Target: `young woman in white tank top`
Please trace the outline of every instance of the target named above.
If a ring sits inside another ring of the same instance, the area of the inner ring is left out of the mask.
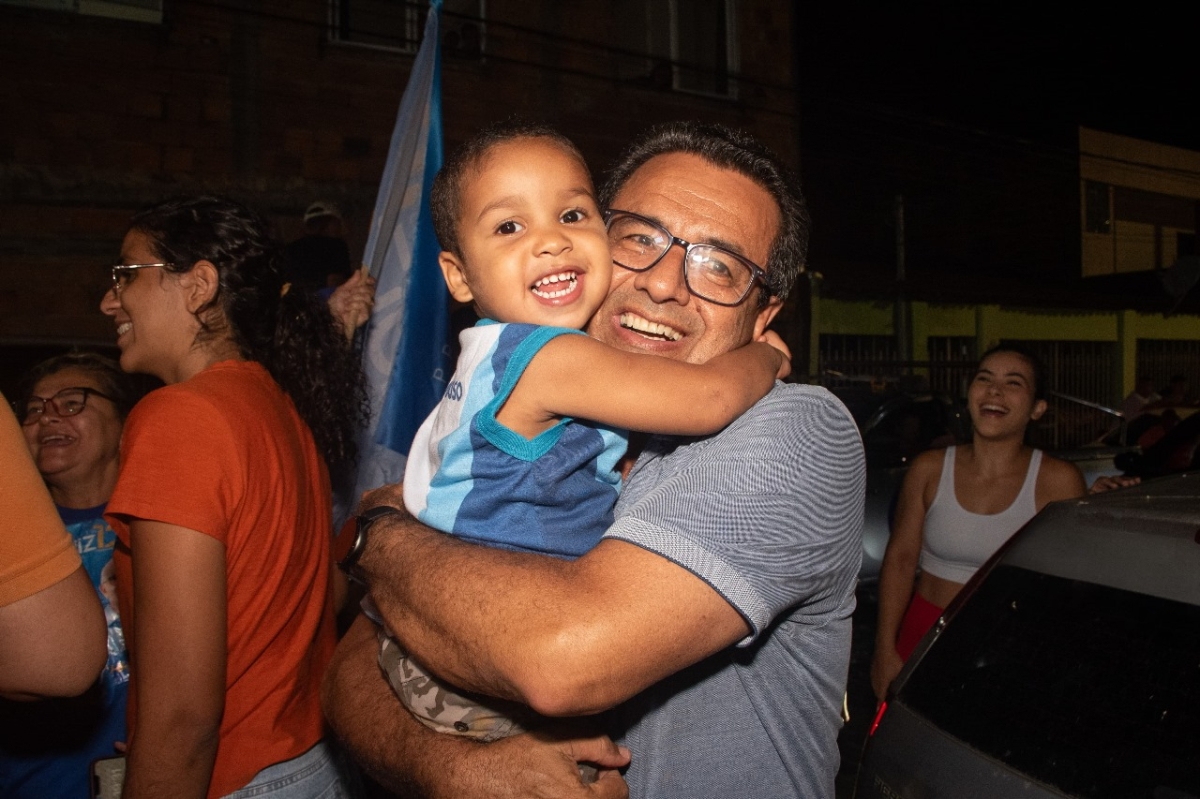
[[[1027,425],[1046,413],[1041,369],[1032,355],[1016,348],[996,347],[984,355],[968,390],[968,408],[974,428],[970,444],[922,453],[914,461],[902,485],[892,531],[881,569],[876,647],[871,672],[873,688],[880,702],[912,649],[969,578],[996,549],[1049,502],[1083,495],[1086,489],[1082,475],[1073,464],[1042,454],[1023,443]]]

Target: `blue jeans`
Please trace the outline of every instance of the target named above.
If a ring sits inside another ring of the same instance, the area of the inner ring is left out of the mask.
[[[223,799],[256,799],[263,796],[272,799],[351,799],[357,795],[357,775],[348,772],[347,764],[326,741],[321,741],[305,753],[293,759],[272,765],[262,770],[243,788],[228,795]]]

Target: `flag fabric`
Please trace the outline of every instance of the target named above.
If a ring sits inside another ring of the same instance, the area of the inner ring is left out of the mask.
[[[363,339],[363,359],[372,417],[360,440],[359,462],[351,508],[363,491],[402,479],[404,465],[416,430],[441,397],[448,377],[448,293],[436,259],[440,250],[433,228],[429,205],[429,190],[442,161],[439,18],[442,0],[431,0],[424,35],[400,104],[363,259],[377,283],[375,305]]]

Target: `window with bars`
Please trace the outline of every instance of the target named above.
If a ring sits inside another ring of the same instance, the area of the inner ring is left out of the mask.
[[[1138,339],[1136,349],[1136,372],[1138,376],[1146,376],[1152,379],[1157,390],[1161,390],[1168,385],[1174,376],[1183,376],[1188,383],[1189,399],[1194,399],[1200,386],[1200,341],[1191,340]]]
[[[623,21],[619,45],[625,54],[619,59],[617,74],[621,79],[633,81],[641,80],[657,88],[731,98],[737,97],[736,73],[738,66],[737,30],[737,0],[619,0],[614,5],[615,18]]]
[[[1155,270],[1169,267],[1181,257],[1195,253],[1196,220],[1200,203],[1197,199],[1159,193],[1085,180],[1083,184],[1083,275]]]
[[[397,2],[393,0],[331,0],[329,10],[329,40],[342,43],[415,54],[420,45],[429,8],[428,2]],[[443,0],[440,28],[444,55],[479,57],[484,52],[485,16],[485,0]]]
[[[161,24],[163,17],[163,0],[0,0],[0,5],[17,6],[93,16],[105,17],[146,23]]]
[[[927,339],[929,385],[933,392],[957,398],[965,397],[967,386],[976,369],[977,363],[976,340],[974,336],[932,336]]]

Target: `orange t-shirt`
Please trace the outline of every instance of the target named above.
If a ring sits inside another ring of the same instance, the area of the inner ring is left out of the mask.
[[[303,754],[323,736],[324,726],[319,703],[319,685],[336,643],[330,586],[331,500],[328,474],[310,432],[287,397],[259,363],[224,360],[189,380],[151,392],[130,414],[122,437],[122,470],[106,513],[119,539],[114,555],[122,620],[134,661],[129,702],[129,732],[132,739],[136,728],[136,638],[129,528],[129,519],[154,520],[195,530],[221,541],[225,545],[227,585],[227,661],[225,706],[209,797],[219,797],[245,786],[261,769]]]
[[[33,595],[63,580],[81,566],[81,560],[71,538],[64,527],[29,452],[19,425],[7,401],[0,395],[0,470],[0,507],[4,508],[8,520],[0,537],[0,606],[8,605]]]

